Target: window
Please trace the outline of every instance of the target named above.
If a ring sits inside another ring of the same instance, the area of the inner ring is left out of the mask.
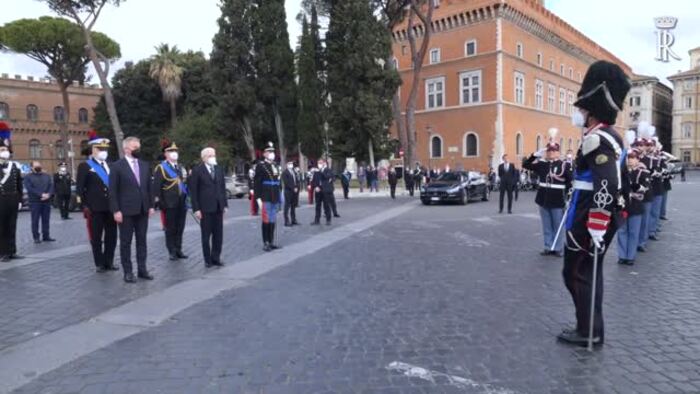
[[[536,80],[535,87],[535,105],[537,109],[543,109],[544,102],[543,101],[543,88],[544,90],[543,82],[540,80]]]
[[[552,59],[550,59],[549,66],[549,70],[553,72],[554,72],[554,68],[555,68],[554,64],[554,60]]]
[[[524,75],[520,72],[515,72],[515,102],[518,104],[525,104],[525,86]]]
[[[686,109],[692,109],[693,107],[693,101],[691,96],[686,96],[688,97],[684,97],[683,104],[683,108]]]
[[[538,66],[542,67],[543,63],[543,56],[541,52],[538,52],[537,55],[536,59]]]
[[[84,108],[80,108],[78,112],[79,123],[83,124],[87,124],[88,122],[88,110]]]
[[[403,45],[401,48],[401,52],[403,56],[407,55],[408,50],[406,45]]]
[[[431,139],[431,145],[430,157],[433,158],[441,158],[442,156],[442,138],[439,136],[432,136]]]
[[[578,81],[581,82],[582,82],[583,78],[582,73],[580,72],[578,72]]]
[[[573,74],[574,72],[572,67],[570,67],[569,70],[569,78],[572,79],[573,79]]]
[[[426,80],[426,108],[428,109],[439,108],[444,106],[444,77],[440,77]]]
[[[29,158],[33,160],[36,160],[41,158],[41,146],[39,140],[35,139],[33,139],[29,141]]]
[[[27,116],[27,120],[34,122],[38,121],[38,108],[35,104],[31,104],[26,107]]]
[[[573,139],[571,138],[568,139],[568,144],[567,149],[569,150],[573,150]]]
[[[430,64],[436,64],[440,62],[440,48],[430,49]]]
[[[394,68],[394,70],[398,70],[399,68],[399,66],[398,59],[394,57],[393,59],[392,57],[392,64]]]
[[[523,56],[524,49],[523,48],[523,44],[521,43],[517,43],[516,46],[516,56],[520,58],[524,57]]]
[[[542,139],[541,135],[537,135],[536,140],[536,151],[538,151],[542,149]]]
[[[688,150],[684,150],[682,153],[682,161],[685,163],[690,163],[691,161],[691,152]]]
[[[694,82],[691,80],[686,80],[684,84],[684,89],[685,89],[689,90],[694,88]]]
[[[461,91],[461,104],[477,103],[481,101],[480,93],[481,87],[481,71],[474,71],[470,72],[465,72],[460,75]]]
[[[692,137],[693,131],[693,127],[692,123],[687,123],[682,125],[682,138],[687,139],[691,139]]]
[[[440,2],[442,1],[438,0],[433,0],[433,4],[435,8],[438,8],[440,6]]]
[[[523,148],[523,144],[522,135],[519,131],[516,135],[516,154],[518,157],[522,156]]]
[[[54,145],[54,147],[56,154],[57,159],[62,160],[64,160],[65,159],[62,140],[57,140]]]
[[[9,119],[9,106],[8,104],[4,102],[0,102],[0,119]]]
[[[559,141],[560,150],[561,149],[563,149],[565,140],[564,139],[562,136]]]
[[[556,86],[549,83],[548,88],[548,104],[547,109],[550,113],[555,111],[555,102]]]
[[[575,100],[574,98],[575,96],[573,91],[569,91],[568,94],[568,112],[569,114],[573,113],[574,109],[574,104]]]
[[[479,148],[478,135],[473,132],[469,132],[465,135],[464,144],[464,157],[475,157],[479,156]]]
[[[566,65],[562,64],[560,66],[560,73],[563,77],[565,74],[565,66]]]
[[[559,113],[561,114],[565,114],[566,112],[566,90],[562,88],[560,88],[559,97]]]
[[[477,41],[475,40],[470,40],[465,43],[465,56],[467,56],[467,57],[476,55],[477,51]]]
[[[63,107],[59,106],[58,106],[54,108],[54,121],[57,123],[64,123],[65,121],[65,112]]]
[[[631,97],[630,98],[630,106],[632,107],[636,107],[640,106],[641,102],[641,97],[639,96],[633,96]]]

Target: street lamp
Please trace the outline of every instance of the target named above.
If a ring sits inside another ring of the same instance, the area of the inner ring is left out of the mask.
[[[426,132],[428,136],[428,140],[429,158],[430,171],[434,170],[433,165],[433,160],[432,143],[433,129],[431,125],[427,124],[426,128]]]

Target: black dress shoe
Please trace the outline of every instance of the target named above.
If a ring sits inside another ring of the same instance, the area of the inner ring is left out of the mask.
[[[46,237],[48,238],[44,238],[43,241],[46,242],[54,242],[57,240],[50,237]]]
[[[113,265],[109,265],[105,267],[106,270],[111,271],[119,271],[119,268],[116,266]]]
[[[569,344],[580,346],[587,346],[588,342],[588,336],[581,336],[577,331],[569,332],[564,332],[560,333],[557,337],[558,340]],[[597,346],[602,344],[600,337],[594,336],[592,341],[593,345]]]
[[[627,260],[623,259],[618,259],[618,264],[621,265],[625,265],[626,263],[625,261]]]
[[[11,261],[11,260],[10,256],[4,256],[0,257],[0,262],[2,262],[6,263]]]
[[[669,219],[666,217],[660,217],[660,220],[668,221]]]
[[[336,218],[340,218],[341,216],[337,214],[332,215]]]
[[[309,224],[311,225],[320,225],[320,222],[319,221],[315,221],[311,223]]]
[[[124,276],[124,281],[127,283],[135,283],[136,281],[132,273],[125,273]]]
[[[220,261],[216,261],[212,262],[212,265],[215,266],[220,267],[224,266],[224,263]]]
[[[637,251],[643,253],[647,252],[647,251],[646,247],[642,246],[638,246]]]
[[[287,227],[292,227],[292,224],[288,223],[285,223],[284,226]]]
[[[649,240],[650,239],[654,241],[658,241],[659,239],[656,235],[653,235],[649,236]]]
[[[169,260],[172,261],[177,261],[178,259],[177,255],[175,253],[171,253],[169,256]]]
[[[548,256],[552,254],[552,251],[548,250],[550,249],[546,249],[540,252],[541,257],[542,256]]]
[[[138,276],[137,274],[138,278],[146,280],[153,280],[154,278],[154,276],[147,272],[143,273],[139,273]]]
[[[508,211],[508,214],[512,214],[512,211]]]
[[[213,264],[209,262],[205,262],[205,266],[206,268],[210,268],[213,267]]]
[[[281,249],[282,247],[278,245],[272,244],[273,243],[269,244],[270,248],[273,250]]]
[[[571,334],[576,333],[576,328],[574,327],[569,327],[562,329],[562,334],[570,335]]]
[[[268,252],[272,251],[272,247],[269,245],[271,244],[265,243],[263,247],[263,251]]]
[[[42,243],[41,239],[34,239],[34,243],[37,244],[38,244]]]
[[[176,254],[177,258],[182,259],[188,259],[189,257],[189,256],[184,254],[182,251],[177,251]]]
[[[24,256],[19,255],[15,254],[11,254],[9,257],[10,259],[15,260],[19,260],[24,259]]]
[[[635,262],[634,260],[626,260],[626,265],[632,266],[636,263]]]
[[[296,221],[293,221],[292,224],[292,226],[296,226],[301,224],[300,223]]]
[[[107,269],[106,268],[102,266],[98,266],[97,268],[96,266],[96,272],[98,273],[102,273],[107,272]]]

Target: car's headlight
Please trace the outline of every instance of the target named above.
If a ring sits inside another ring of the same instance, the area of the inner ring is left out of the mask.
[[[460,187],[458,186],[451,188],[447,190],[447,193],[450,194],[454,194],[459,192],[460,191]]]

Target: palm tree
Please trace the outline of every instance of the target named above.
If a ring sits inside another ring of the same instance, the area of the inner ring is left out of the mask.
[[[181,87],[183,68],[177,65],[180,61],[181,53],[175,45],[171,49],[168,44],[162,44],[156,48],[156,54],[151,57],[150,77],[157,81],[162,91],[164,101],[169,102],[171,113],[171,121],[173,128],[177,122],[176,106],[177,99],[182,95]]]

